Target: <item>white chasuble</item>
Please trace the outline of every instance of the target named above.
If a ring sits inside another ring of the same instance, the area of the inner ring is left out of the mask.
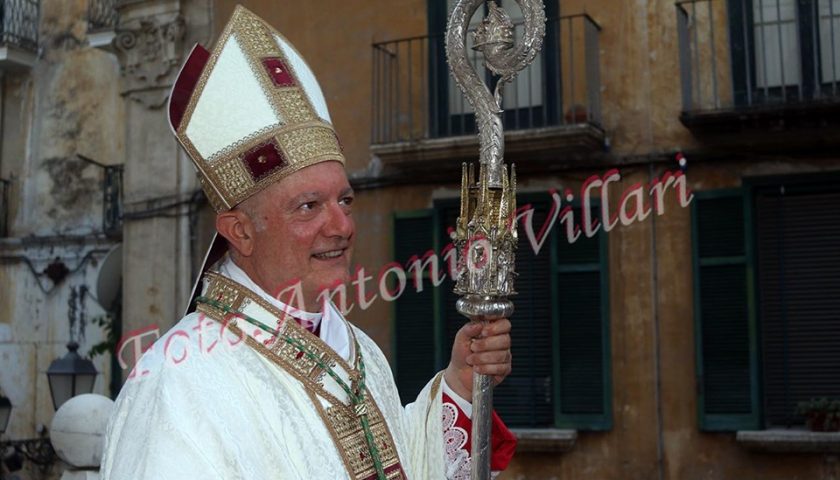
[[[441,374],[430,381],[410,406],[402,407],[389,365],[381,350],[367,335],[344,320],[333,306],[327,306],[320,325],[322,341],[280,312],[283,305],[260,290],[229,260],[220,268],[221,274],[207,274],[201,311],[189,314],[161,338],[142,356],[120,394],[108,429],[101,472],[103,479],[361,479],[378,478],[372,452],[388,478],[420,480],[448,478],[442,417]],[[354,407],[348,396],[359,391],[361,362],[364,366],[364,403]],[[361,428],[361,415],[367,420],[369,429]]]

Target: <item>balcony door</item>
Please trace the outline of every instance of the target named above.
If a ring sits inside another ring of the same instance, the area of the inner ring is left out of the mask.
[[[798,102],[819,99],[838,95],[840,76],[840,0],[730,0],[728,5],[735,103],[740,106]]]
[[[546,36],[543,49],[530,66],[521,72],[513,82],[505,86],[503,92],[503,117],[505,129],[510,130],[534,128],[557,123],[557,112],[561,111],[558,90],[560,73],[556,48],[557,42],[557,2],[548,1],[545,6],[548,21],[546,25]],[[445,57],[445,32],[448,16],[457,0],[430,0],[429,5],[430,58],[431,92],[429,103],[432,136],[441,137],[471,134],[476,132],[475,115],[473,109],[451,77]],[[483,67],[483,54],[472,49],[474,43],[471,32],[467,37],[467,51],[470,61],[478,73],[485,72],[485,83],[494,88],[498,79]],[[521,40],[524,30],[522,12],[513,0],[501,0],[498,4],[506,11],[515,25],[515,35],[517,42]],[[485,16],[488,8],[486,4],[476,12],[470,23],[470,32],[474,30]]]

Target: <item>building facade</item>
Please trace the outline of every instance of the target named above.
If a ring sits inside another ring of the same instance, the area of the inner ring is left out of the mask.
[[[708,0],[628,2],[563,0],[548,2],[545,47],[534,63],[504,90],[506,160],[516,164],[520,208],[512,375],[496,391],[496,408],[520,437],[520,449],[504,479],[840,479],[840,433],[809,433],[797,404],[820,398],[839,398],[840,307],[840,158],[839,154],[840,3],[830,0]],[[20,51],[3,62],[2,132],[3,226],[0,307],[0,386],[15,406],[7,437],[30,437],[53,415],[44,370],[75,339],[85,352],[117,331],[114,359],[97,356],[97,393],[114,393],[140,351],[180,318],[212,231],[212,213],[200,193],[190,163],[169,132],[165,116],[166,95],[183,57],[195,41],[210,46],[238,2],[265,18],[296,46],[319,78],[344,150],[357,201],[354,283],[332,297],[389,355],[404,401],[413,397],[432,374],[447,365],[452,336],[463,321],[454,310],[448,233],[458,214],[461,163],[478,158],[474,114],[448,75],[442,40],[451,0],[273,2],[269,0],[4,1],[4,12],[38,6],[36,37],[26,42],[7,34],[2,41]],[[116,244],[122,246],[121,302],[102,307],[94,299],[100,264]],[[502,0],[516,25],[522,22],[514,1]]]

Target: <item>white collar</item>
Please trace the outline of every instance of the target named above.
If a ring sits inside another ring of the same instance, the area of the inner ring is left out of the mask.
[[[249,277],[230,257],[226,256],[221,262],[217,270],[222,275],[236,282],[250,290],[280,310],[294,317],[310,321],[317,327],[321,323],[320,338],[337,353],[348,362],[352,362],[352,349],[350,343],[349,325],[331,301],[322,312],[313,313],[298,309],[282,302],[266,292]]]

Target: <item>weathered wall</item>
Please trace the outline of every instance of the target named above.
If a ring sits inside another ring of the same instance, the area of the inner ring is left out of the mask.
[[[124,115],[117,85],[117,65],[113,56],[84,46],[87,25],[85,15],[86,2],[44,1],[42,5],[41,28],[42,57],[28,73],[7,75],[4,103],[7,109],[4,119],[3,175],[12,179],[25,179],[15,183],[16,195],[12,195],[12,235],[88,234],[101,230],[101,217],[94,214],[102,209],[101,169],[78,158],[79,154],[107,165],[121,163],[124,147],[119,129]]]
[[[104,341],[104,333],[94,320],[105,313],[95,299],[99,264],[115,241],[102,236],[102,169],[78,159],[79,154],[108,165],[122,163],[124,114],[117,88],[118,66],[112,55],[86,47],[86,0],[45,0],[41,2],[40,37],[41,53],[32,70],[2,73],[0,177],[10,180],[9,236],[0,240],[0,388],[14,405],[6,439],[36,438],[39,424],[49,427],[54,412],[46,372],[51,362],[67,353],[66,344],[73,339],[80,344],[79,353],[86,357],[92,346]],[[99,373],[93,392],[109,396],[110,359],[101,355],[93,361]],[[42,272],[53,262],[61,262],[69,271],[66,277],[53,282]],[[43,478],[27,461],[28,478]],[[52,474],[60,473],[58,464]]]

